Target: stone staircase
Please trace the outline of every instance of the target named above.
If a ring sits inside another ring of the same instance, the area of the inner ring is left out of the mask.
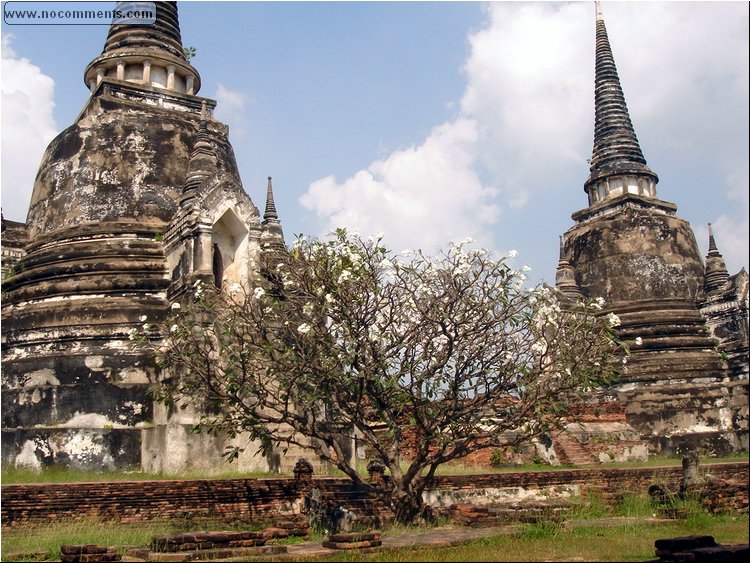
[[[553,436],[553,449],[558,459],[562,465],[596,465],[601,462],[596,458],[574,437],[565,431],[561,431]]]

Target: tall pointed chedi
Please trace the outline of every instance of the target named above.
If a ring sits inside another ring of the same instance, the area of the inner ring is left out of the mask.
[[[160,376],[152,359],[130,341],[132,332],[149,332],[149,324],[164,318],[173,301],[191,296],[197,282],[220,285],[228,282],[248,285],[261,274],[253,266],[260,251],[261,221],[259,211],[242,188],[227,126],[211,117],[216,101],[197,96],[201,78],[183,54],[176,2],[157,2],[155,23],[115,23],[110,27],[103,51],[85,69],[84,78],[90,94],[78,119],[51,142],[40,164],[27,217],[28,244],[13,276],[3,283],[2,340],[2,463],[40,467],[51,463],[91,469],[120,468],[166,471],[203,463],[218,470],[224,444],[189,433],[196,418],[177,417],[152,401],[146,390]]]
[[[273,248],[280,249],[284,247],[284,237],[282,228],[276,208],[273,192],[272,179],[269,175],[268,180],[266,196],[266,204],[263,218],[262,227],[261,242],[265,247],[273,249]]]
[[[629,115],[601,11],[598,1],[596,7],[595,128],[590,174],[584,185],[589,206],[573,214],[574,225],[564,234],[558,270],[560,290],[565,293],[576,287],[584,296],[605,298],[607,313],[613,312],[621,318],[620,334],[631,350],[619,384],[608,392],[625,406],[628,421],[655,450],[676,452],[688,447],[704,447],[714,451],[747,450],[747,390],[741,376],[729,370],[698,306],[704,287],[704,267],[691,225],[676,215],[676,205],[657,198],[656,185],[659,179],[646,162]]]

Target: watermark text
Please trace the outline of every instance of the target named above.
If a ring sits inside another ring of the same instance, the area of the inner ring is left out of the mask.
[[[156,2],[143,2],[139,1],[125,2],[86,2],[82,1],[58,2],[8,1],[3,4],[3,20],[5,24],[12,25],[106,25],[117,24],[130,25],[137,24],[146,25],[156,23]]]

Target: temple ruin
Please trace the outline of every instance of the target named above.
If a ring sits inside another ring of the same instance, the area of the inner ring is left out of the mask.
[[[568,298],[601,297],[606,301],[606,313],[613,312],[621,319],[619,334],[631,350],[619,384],[604,392],[604,398],[625,406],[627,422],[649,443],[652,452],[676,453],[696,447],[709,454],[748,450],[748,325],[747,308],[748,274],[744,269],[730,277],[712,235],[705,267],[690,224],[676,215],[677,205],[657,198],[656,186],[659,178],[646,164],[629,116],[602,14],[597,2],[595,86],[595,131],[589,178],[583,183],[589,206],[572,214],[574,225],[562,236],[556,288]]]
[[[102,53],[86,66],[83,81],[91,93],[76,121],[51,142],[41,162],[25,224],[3,220],[2,381],[2,464],[37,467],[59,464],[82,469],[170,471],[186,468],[218,469],[225,441],[189,431],[199,418],[197,412],[173,412],[149,398],[148,389],[160,376],[153,359],[132,345],[130,335],[164,319],[172,303],[191,296],[197,284],[251,283],[263,274],[258,267],[260,252],[283,250],[284,238],[269,177],[263,216],[243,188],[226,126],[212,117],[216,101],[199,96],[201,77],[183,53],[176,2],[158,2],[155,25],[111,25]],[[657,198],[658,176],[647,166],[631,123],[600,11],[596,20],[595,134],[590,174],[584,185],[589,205],[572,215],[574,224],[562,237],[556,287],[566,298],[604,297],[607,310],[621,317],[620,333],[632,351],[620,384],[602,392],[601,400],[623,407],[627,424],[655,451],[674,452],[699,446],[711,453],[748,450],[747,376],[748,370],[747,271],[730,276],[713,237],[704,263],[690,225],[676,215],[676,205]],[[239,459],[239,469],[290,469],[300,452],[254,458],[251,452]]]

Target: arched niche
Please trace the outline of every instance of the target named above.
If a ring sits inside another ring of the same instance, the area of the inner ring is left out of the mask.
[[[212,228],[213,267],[215,279],[220,281],[224,279],[234,282],[242,281],[238,261],[243,253],[238,251],[247,242],[248,230],[232,209],[227,209],[215,223]]]

